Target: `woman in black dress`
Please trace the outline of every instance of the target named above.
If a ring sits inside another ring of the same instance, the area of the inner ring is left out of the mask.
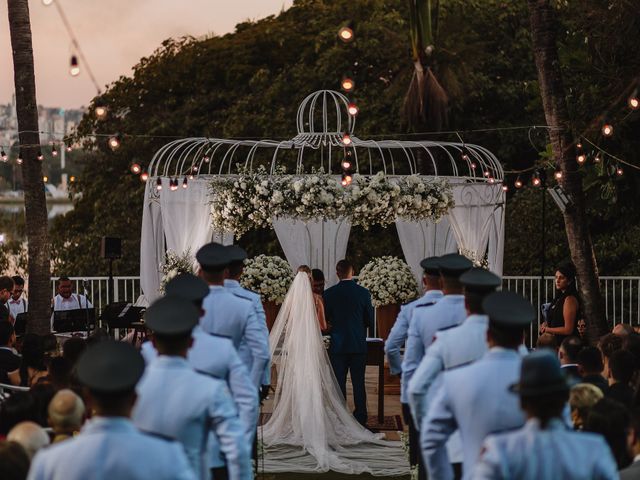
[[[571,263],[567,263],[558,267],[555,276],[555,284],[557,291],[556,297],[550,308],[548,316],[548,320],[541,325],[540,333],[550,333],[555,335],[558,346],[566,336],[577,335],[577,325],[580,315],[580,311],[575,279],[575,266]]]

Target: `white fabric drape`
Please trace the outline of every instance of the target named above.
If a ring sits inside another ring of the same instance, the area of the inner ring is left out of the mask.
[[[401,220],[396,220],[396,226],[399,238],[405,259],[412,271],[419,285],[422,285],[422,269],[420,266],[420,261],[425,258],[433,256],[440,256],[449,253],[453,253],[457,252],[457,243],[447,215],[437,223],[429,221],[414,222]]]
[[[488,265],[488,269],[501,277],[503,273],[505,225],[505,209],[503,204],[495,209],[490,223],[488,249],[487,253]]]
[[[269,341],[272,358],[277,370],[277,380],[273,414],[261,430],[262,441],[265,446],[263,469],[267,473],[282,472],[314,473],[332,471],[350,474],[368,473],[381,476],[395,476],[407,473],[409,466],[400,442],[389,442],[382,440],[384,434],[374,434],[360,425],[347,409],[345,400],[336,381],[322,338],[309,278],[303,271],[296,276],[285,298],[270,335]]]
[[[497,205],[503,197],[502,186],[498,184],[465,184],[453,186],[453,190],[455,205],[449,212],[449,219],[459,247],[461,252],[476,261],[481,261],[486,253],[489,236],[490,225]]]
[[[164,243],[164,236],[161,212],[161,207],[158,198],[152,195],[153,189],[151,182],[147,182],[144,196],[140,251],[140,285],[145,299],[138,300],[142,304],[148,304],[154,301],[159,295],[159,289],[161,280],[159,267],[164,257],[165,248]]]
[[[325,276],[325,283],[327,288],[337,283],[335,268],[337,262],[345,257],[351,225],[347,219],[304,222],[290,218],[273,218],[273,226],[281,246],[289,263],[294,271],[301,265],[305,264],[313,268],[318,268],[322,270]]]

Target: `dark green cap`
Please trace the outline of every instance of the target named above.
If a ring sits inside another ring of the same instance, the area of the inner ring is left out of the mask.
[[[464,286],[466,292],[483,293],[487,293],[496,290],[501,284],[501,278],[489,271],[483,268],[474,267],[461,275],[459,280]]]
[[[145,321],[148,327],[156,333],[160,335],[171,336],[177,336],[186,334],[192,331],[198,322],[200,316],[200,312],[195,306],[192,301],[179,297],[167,296],[156,301],[145,311]]]
[[[423,270],[425,274],[432,275],[439,275],[440,273],[439,257],[435,256],[423,259],[420,263],[420,265]]]
[[[568,392],[570,386],[567,377],[563,371],[557,356],[550,352],[545,350],[541,350],[532,353],[524,357],[522,361],[520,379],[518,383],[511,385],[510,390],[524,397],[538,396],[556,393]]]
[[[485,314],[489,317],[490,323],[509,328],[523,328],[529,325],[536,318],[536,313],[534,308],[529,301],[519,294],[507,291],[490,293],[482,302],[482,307]]]
[[[83,353],[78,362],[77,373],[80,382],[93,391],[100,393],[123,393],[133,390],[144,372],[145,365],[144,360],[140,353],[129,343],[110,340],[104,340],[90,347]]]
[[[220,244],[213,242],[207,244],[200,248],[196,254],[196,259],[203,268],[218,269],[223,269],[230,264],[230,259],[229,253],[226,247]]]
[[[242,262],[248,257],[247,253],[244,249],[237,245],[230,245],[226,247],[230,261],[231,262]]]
[[[201,279],[190,273],[183,273],[178,275],[168,282],[165,288],[166,297],[167,296],[179,297],[195,303],[203,300],[210,292],[208,285]]]
[[[441,274],[446,277],[458,278],[462,274],[473,267],[473,263],[466,257],[462,255],[452,253],[440,257],[438,261]]]

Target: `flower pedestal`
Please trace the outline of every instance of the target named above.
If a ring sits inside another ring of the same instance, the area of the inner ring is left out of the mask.
[[[400,311],[400,304],[391,304],[389,305],[381,306],[376,308],[377,337],[384,339],[386,341]],[[389,369],[387,362],[385,360],[384,373],[384,393],[388,395],[400,395],[400,377],[396,375],[391,375]]]
[[[280,309],[281,305],[276,303],[272,301],[264,301],[262,302],[265,313],[267,327],[270,332],[274,324]]]

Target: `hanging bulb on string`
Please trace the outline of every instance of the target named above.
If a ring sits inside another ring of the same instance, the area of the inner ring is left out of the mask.
[[[140,179],[142,182],[146,182],[148,180],[149,176],[150,175],[146,172],[142,172],[140,175]]]
[[[579,150],[581,150],[583,147],[582,143],[578,142],[576,144],[576,148]]]
[[[586,160],[586,156],[584,153],[580,153],[577,157],[576,159],[579,164],[584,164]]]
[[[23,163],[23,159],[22,154],[20,151],[16,160],[16,163],[20,165]]]
[[[106,106],[105,105],[101,100],[97,100],[95,105],[95,109],[94,112],[97,118],[100,119],[104,119],[106,116],[108,111]]]
[[[351,144],[352,142],[352,140],[349,134],[347,133],[345,133],[342,138],[342,141],[343,145],[347,146]]]
[[[342,79],[341,84],[341,88],[346,92],[350,92],[354,89],[355,83],[352,78],[346,77]]]
[[[484,173],[483,173],[485,177],[488,177],[486,178],[490,177],[490,172],[488,171],[484,171]]]
[[[521,177],[517,177],[516,181],[514,183],[515,188],[519,189],[520,188],[524,185],[523,184],[520,178]]]
[[[57,157],[58,153],[57,149],[56,148],[54,144],[52,147],[52,152],[51,152],[53,157]]]
[[[346,173],[345,172],[342,176],[341,184],[346,187],[352,183],[352,177],[350,174]]]
[[[170,190],[172,191],[176,191],[178,188],[178,179],[176,178],[172,180],[170,180]]]
[[[210,162],[210,158],[208,154],[205,154],[203,158],[204,163],[208,163]]]
[[[491,176],[489,176],[488,179],[487,178],[489,184],[493,184],[495,183],[495,179]]]
[[[186,176],[185,176],[183,181],[182,184],[182,188],[185,189],[188,187],[188,181]]]
[[[505,192],[507,192],[509,189],[508,185],[504,184],[502,186],[502,190]]]
[[[533,177],[532,180],[532,185],[536,187],[537,187],[541,185],[541,180],[538,172],[536,172]]]
[[[618,176],[622,176],[624,172],[621,166],[618,165],[616,168],[616,173]]]
[[[351,116],[355,116],[358,114],[359,110],[359,109],[355,103],[350,103],[348,106],[348,112]]]
[[[557,170],[554,172],[554,176],[556,180],[561,180],[563,176],[563,174],[561,170]]]
[[[37,154],[37,160],[42,161],[44,160],[44,156],[42,152],[43,151],[38,151]]]
[[[610,123],[605,123],[602,127],[602,134],[606,137],[611,137],[613,134],[614,130],[613,125],[609,124]]]
[[[119,148],[121,144],[120,135],[116,134],[116,135],[111,136],[108,141],[108,145],[111,149],[115,151]]]
[[[131,172],[134,174],[139,174],[141,171],[142,170],[140,165],[137,163],[133,163],[130,168]]]
[[[4,149],[0,150],[0,159],[3,161],[1,162],[6,162],[8,161],[8,157],[4,150],[2,150]]]
[[[354,37],[355,37],[353,29],[353,22],[349,22],[348,24],[344,26],[339,29],[338,34],[339,39],[345,43],[349,43],[349,42],[353,41]]]
[[[599,163],[601,162],[601,158],[599,154],[597,154],[594,158],[594,163]]]
[[[70,61],[70,63],[69,72],[71,76],[78,76],[80,73],[80,69],[77,57],[76,55],[72,55]]]
[[[638,89],[635,89],[631,95],[628,100],[628,106],[633,110],[637,110],[640,106],[640,98],[638,98]]]
[[[160,191],[163,188],[161,176],[160,178],[159,176],[156,182],[156,190]]]
[[[346,159],[344,159],[341,165],[344,170],[348,170],[351,169],[352,165],[350,161]]]
[[[70,152],[72,151],[72,147],[69,143],[65,148],[66,152]]]

